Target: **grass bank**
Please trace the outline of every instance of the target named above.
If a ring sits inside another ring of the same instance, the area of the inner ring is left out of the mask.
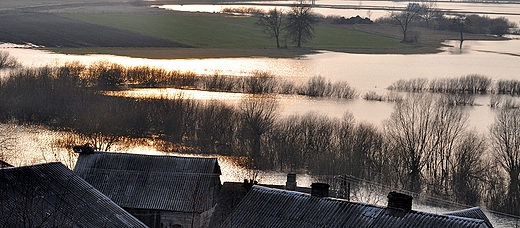
[[[330,26],[326,24],[318,24],[315,29],[315,37],[302,48],[294,48],[291,43],[287,42],[287,49],[275,49],[275,41],[270,39],[263,33],[262,28],[256,25],[257,18],[245,17],[232,17],[220,14],[184,13],[162,13],[156,14],[61,14],[60,16],[95,24],[133,32],[166,40],[188,46],[193,48],[135,48],[131,47],[119,48],[56,48],[51,50],[64,53],[94,53],[123,55],[136,57],[157,58],[196,58],[261,56],[270,57],[293,57],[313,53],[317,50],[326,50],[361,53],[416,53],[435,52],[435,47],[426,49],[422,46],[418,45],[402,44],[398,38],[352,30],[344,27]]]

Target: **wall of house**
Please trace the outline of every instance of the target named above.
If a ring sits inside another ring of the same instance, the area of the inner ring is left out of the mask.
[[[160,211],[143,209],[125,208],[124,209],[138,219],[149,227],[152,228],[161,228],[161,215]]]
[[[201,213],[193,213],[177,212],[161,211],[161,227],[168,228],[207,228],[212,214],[214,210],[214,207],[209,210]]]

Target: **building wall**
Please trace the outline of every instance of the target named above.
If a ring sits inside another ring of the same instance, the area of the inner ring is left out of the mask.
[[[160,211],[143,209],[125,208],[124,209],[138,219],[149,227],[152,228],[161,228],[161,215]]]
[[[165,211],[161,212],[161,228],[207,228],[209,224],[210,219],[214,209],[214,207],[209,210],[201,213],[193,213],[177,212],[173,212]]]

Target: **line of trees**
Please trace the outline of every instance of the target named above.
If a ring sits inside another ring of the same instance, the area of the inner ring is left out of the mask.
[[[417,37],[411,32],[410,28],[414,26],[419,26],[433,29],[454,31],[460,33],[460,40],[463,41],[463,33],[482,34],[490,34],[500,37],[511,32],[510,30],[517,27],[516,23],[510,22],[506,17],[491,18],[487,16],[460,14],[452,16],[446,14],[439,9],[436,2],[424,2],[422,3],[410,3],[403,11],[390,11],[388,16],[376,20],[376,23],[388,23],[398,25],[403,35],[402,42],[417,42]]]
[[[244,165],[253,169],[305,172],[318,175],[346,174],[378,182],[383,182],[393,187],[439,196],[470,205],[486,204],[490,208],[520,215],[518,201],[520,194],[518,186],[520,154],[520,125],[518,109],[499,109],[496,120],[488,135],[476,134],[466,127],[467,116],[459,107],[447,105],[445,99],[429,94],[412,94],[398,101],[390,117],[381,128],[367,123],[357,123],[348,112],[343,118],[332,118],[324,115],[310,114],[279,117],[276,99],[265,95],[253,95],[236,106],[214,101],[203,102],[179,97],[172,99],[141,99],[106,96],[100,94],[98,88],[91,87],[71,69],[54,70],[50,67],[30,70],[21,70],[0,85],[0,118],[2,122],[17,120],[21,123],[43,124],[60,129],[68,129],[84,136],[98,149],[107,149],[109,145],[126,138],[153,138],[161,151],[171,151],[231,155],[248,158]]]

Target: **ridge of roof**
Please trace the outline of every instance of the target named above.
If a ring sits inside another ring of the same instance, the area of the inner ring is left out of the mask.
[[[105,152],[100,152],[99,151],[92,153],[80,153],[74,171],[85,168],[94,169],[125,170],[130,171],[132,170],[142,172],[169,172],[192,173],[209,173],[221,175],[220,167],[216,158],[209,158],[189,157],[162,155],[150,155],[125,153]]]
[[[466,218],[476,219],[483,220],[489,227],[493,227],[489,219],[485,214],[483,210],[479,207],[471,207],[473,208],[469,208],[461,210],[455,211],[451,211],[443,214],[445,215],[461,217]]]
[[[326,197],[316,197],[305,193],[276,189],[255,185],[242,201],[226,220],[223,227],[345,227],[463,227],[488,227],[483,220],[436,214],[411,210],[410,212],[363,203],[351,202],[341,199]]]
[[[119,205],[125,208],[129,208],[186,212],[205,212],[214,206],[220,186],[220,168],[216,158],[205,158],[132,154],[99,152],[80,154],[74,172],[98,189]]]

